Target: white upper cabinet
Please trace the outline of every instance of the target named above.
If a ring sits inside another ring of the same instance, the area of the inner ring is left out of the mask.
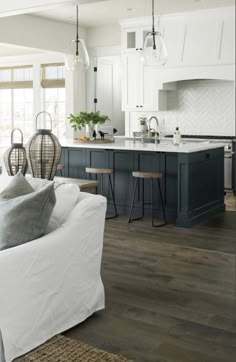
[[[123,104],[123,110],[139,110],[142,106],[140,98],[140,86],[141,82],[140,75],[140,69],[141,67],[140,54],[135,52],[128,54],[124,55],[123,60],[122,84]]]
[[[147,25],[147,26],[134,27],[122,30],[122,49],[124,53],[137,52],[138,52],[142,51],[145,38],[147,33],[151,31],[151,25]]]
[[[123,70],[122,77],[123,81],[122,90],[123,98],[122,107],[124,111],[130,110],[131,111],[144,111],[166,110],[166,91],[159,91],[160,86],[159,81],[159,70],[153,67],[147,67],[143,65],[139,52],[132,52],[134,53],[125,54],[123,57]]]
[[[160,30],[165,40],[169,55],[168,62],[164,68],[188,66],[193,66],[216,65],[222,64],[226,65],[235,63],[235,51],[234,47],[235,41],[235,18],[234,7],[224,7],[226,8],[211,9],[189,13],[164,15],[160,19]],[[122,29],[122,50],[123,54],[133,52],[141,52],[145,36],[147,32],[151,30],[151,22],[149,18],[134,19],[126,20],[121,23]]]
[[[123,69],[122,75],[123,81],[123,110],[128,111],[151,111],[166,110],[166,100],[165,91],[163,91],[163,84],[180,80],[205,78],[210,79],[221,79],[234,80],[235,52],[235,20],[234,7],[224,7],[226,8],[212,9],[189,13],[166,15],[162,16],[160,20],[160,30],[165,40],[169,56],[167,65],[158,67],[145,67],[141,62],[141,53],[146,33],[151,30],[151,22],[150,18],[144,18],[124,20],[121,24],[122,28],[122,47]]]

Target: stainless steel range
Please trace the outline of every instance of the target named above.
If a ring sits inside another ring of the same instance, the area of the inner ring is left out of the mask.
[[[233,148],[233,140],[231,139],[222,139],[212,140],[211,138],[210,142],[218,142],[223,143],[225,144],[224,161],[224,186],[226,191],[233,191],[234,189],[233,183],[234,179],[233,174],[233,162],[234,156],[233,158],[234,153]]]

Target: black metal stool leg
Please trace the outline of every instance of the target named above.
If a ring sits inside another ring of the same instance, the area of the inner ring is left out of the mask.
[[[131,206],[129,216],[128,223],[132,223],[130,222],[138,220],[143,219],[144,215],[144,193],[142,196],[142,203],[143,215],[141,217],[133,218],[132,219],[132,214],[134,205],[136,192],[137,191],[138,181],[140,180],[136,179],[134,190],[133,192]]]
[[[103,185],[104,177],[103,179],[103,174],[101,174],[100,178],[101,176],[101,195],[103,195],[103,187],[104,189]]]
[[[161,203],[163,215],[164,224],[163,225],[167,224],[166,223],[166,217],[164,203],[161,190],[160,179],[158,179],[159,192],[160,196]]]
[[[95,176],[95,180],[98,181],[98,175],[96,174]],[[98,194],[98,187],[96,187],[96,194]]]
[[[144,217],[144,177],[142,180],[142,217]]]
[[[109,216],[105,218],[107,219],[112,219],[117,217],[118,216],[117,209],[116,205],[114,192],[113,188],[110,174],[108,175],[110,188],[112,196],[113,204],[115,212],[116,213],[112,216]]]

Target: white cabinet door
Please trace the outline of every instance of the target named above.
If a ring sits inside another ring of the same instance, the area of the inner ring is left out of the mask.
[[[160,70],[155,67],[150,67],[142,65],[140,75],[140,102],[142,106],[141,108],[146,111],[157,111],[166,110],[166,93],[167,92],[160,90],[159,75]]]
[[[122,31],[122,48],[125,53],[133,52],[141,50],[142,46],[141,32],[139,28],[129,28]]]
[[[151,25],[149,26],[133,28],[130,28],[122,30],[122,46],[123,52],[127,53],[132,52],[138,51],[142,51],[145,38],[147,33],[151,31]]]
[[[140,109],[141,104],[140,103],[140,64],[141,66],[140,54],[135,52],[136,53],[130,53],[123,56],[123,75],[122,73],[123,78],[122,82],[123,94],[123,110],[136,110]]]
[[[161,70],[155,67],[149,67],[144,65],[141,61],[140,54],[136,53],[131,53],[123,56],[123,111],[157,111],[166,110],[166,92],[158,89],[160,89],[160,84],[159,79]]]

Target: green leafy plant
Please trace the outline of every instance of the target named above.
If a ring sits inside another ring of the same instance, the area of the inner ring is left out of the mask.
[[[139,116],[139,124],[142,125],[146,125],[146,117],[145,116],[141,116],[140,118]]]
[[[71,126],[75,131],[80,130],[86,126],[87,125],[92,126],[90,125],[104,124],[106,121],[110,120],[108,116],[104,115],[101,115],[100,112],[90,112],[92,113],[85,112],[81,112],[75,115],[71,114],[68,117]]]

